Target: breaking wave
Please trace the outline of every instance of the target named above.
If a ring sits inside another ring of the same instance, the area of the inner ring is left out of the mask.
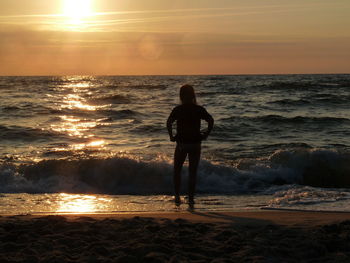
[[[172,165],[166,161],[143,161],[125,157],[114,157],[112,158],[100,159],[96,158],[75,160],[47,160],[28,165],[17,166],[3,163],[0,167],[0,191],[4,193],[16,193],[20,192],[37,193],[52,193],[56,192],[81,193],[128,194],[172,194]],[[331,150],[302,149],[298,150],[279,150],[267,158],[249,159],[240,160],[235,166],[227,166],[213,163],[203,160],[200,165],[198,173],[198,185],[197,189],[198,193],[218,194],[271,193],[271,191],[278,191],[278,187],[288,185],[309,185],[307,186],[342,188],[350,187],[350,154]],[[184,180],[182,190],[186,191],[186,180]],[[186,177],[187,170],[184,168],[184,176]]]

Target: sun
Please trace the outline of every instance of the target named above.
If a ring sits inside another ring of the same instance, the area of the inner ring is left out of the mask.
[[[64,0],[64,3],[63,10],[65,16],[69,17],[70,21],[71,24],[75,24],[78,25],[83,23],[83,18],[87,17],[92,15],[92,0]]]

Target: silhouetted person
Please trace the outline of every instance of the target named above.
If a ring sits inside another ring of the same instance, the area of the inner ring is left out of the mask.
[[[194,197],[196,182],[197,170],[200,159],[201,149],[201,141],[206,139],[210,133],[213,127],[214,121],[211,115],[206,111],[204,107],[197,105],[195,93],[193,87],[189,85],[183,85],[180,90],[180,95],[181,105],[176,106],[172,111],[167,121],[167,127],[171,142],[172,141],[176,141],[176,146],[174,156],[174,177],[175,199],[175,204],[180,206],[180,196],[181,174],[182,166],[188,154],[189,162],[189,180],[188,189],[189,205],[193,207],[194,201]],[[206,132],[202,133],[200,131],[201,120],[205,120],[208,124],[208,128]],[[177,123],[176,135],[173,137],[172,124],[176,121]]]

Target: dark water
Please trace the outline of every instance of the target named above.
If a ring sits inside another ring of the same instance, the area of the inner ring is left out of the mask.
[[[203,160],[200,165],[198,191],[202,195],[275,195],[268,205],[277,206],[334,203],[347,199],[350,185],[350,75],[249,75],[245,76],[127,76],[97,77],[88,76],[56,77],[0,77],[0,159],[0,192],[5,193],[87,193],[117,195],[123,194],[140,195],[172,194],[172,169],[171,162],[174,146],[168,139],[165,122],[172,108],[179,103],[178,94],[180,85],[188,83],[196,88],[198,103],[206,107],[215,119],[214,129],[208,141],[203,142]]]

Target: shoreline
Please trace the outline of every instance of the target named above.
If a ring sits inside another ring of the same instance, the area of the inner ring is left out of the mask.
[[[180,219],[194,222],[215,223],[232,223],[245,224],[244,220],[246,219],[248,224],[254,220],[279,225],[298,225],[313,226],[336,223],[343,221],[350,220],[350,212],[326,211],[306,211],[296,210],[274,209],[260,209],[262,210],[246,211],[207,211],[203,212],[199,211],[183,211],[161,212],[123,212],[89,213],[45,213],[47,212],[30,214],[8,215],[0,215],[0,219],[13,218],[21,220],[22,219],[30,220],[40,218],[56,216],[65,218],[68,220],[74,220],[85,217],[92,218],[98,220],[108,219],[120,220],[138,218],[151,218],[157,220],[165,219],[174,220]]]

